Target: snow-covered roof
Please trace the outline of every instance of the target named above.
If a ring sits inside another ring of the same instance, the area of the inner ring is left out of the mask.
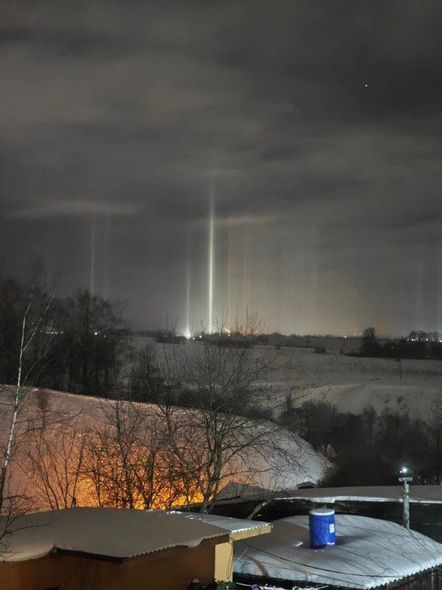
[[[187,518],[201,522],[207,523],[213,525],[222,529],[229,533],[231,540],[237,540],[252,537],[270,532],[272,528],[271,523],[222,516],[209,514],[197,513],[187,513]]]
[[[110,558],[123,559],[139,556],[164,549],[180,546],[194,547],[206,539],[227,537],[231,540],[244,539],[270,532],[272,526],[268,523],[213,515],[175,512],[84,508],[73,508],[57,511],[36,513],[22,516],[14,520],[12,527],[14,533],[7,537],[7,550],[0,554],[1,559],[5,561],[20,561],[38,558],[57,550],[83,553]]]
[[[229,482],[217,496],[217,500],[230,502],[249,500],[304,500],[321,503],[333,503],[341,501],[365,502],[402,502],[402,485],[390,486],[357,486],[322,488],[314,487],[281,490],[277,491],[235,482]],[[410,502],[426,504],[442,504],[442,485],[412,485],[410,489]]]
[[[395,582],[408,576],[416,574],[442,564],[442,545],[422,535],[391,522],[365,517],[349,515],[336,515],[337,544],[320,549],[310,549],[308,516],[296,516],[275,521],[271,534],[235,544],[234,572],[267,578],[362,589],[371,588]]]
[[[402,486],[398,484],[395,486],[367,486],[345,487],[297,489],[283,495],[274,493],[273,498],[278,499],[309,500],[314,502],[333,503],[337,501],[358,501],[381,502],[402,502]],[[442,485],[415,485],[410,487],[410,502],[417,503],[421,503],[442,504]]]
[[[206,522],[202,519],[195,519],[181,513],[153,511],[82,508],[73,508],[64,510],[29,514],[15,518],[12,527],[14,532],[6,537],[6,550],[1,552],[1,560],[6,561],[21,561],[40,558],[56,550],[87,554],[98,557],[121,560],[179,546],[196,547],[205,539],[219,538],[221,542],[230,538],[228,528]]]

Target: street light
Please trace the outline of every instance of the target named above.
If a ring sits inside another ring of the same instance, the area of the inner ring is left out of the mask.
[[[413,476],[411,470],[406,465],[402,465],[399,471],[398,481],[402,483],[403,495],[403,526],[408,529],[410,529],[410,519],[409,496],[409,485],[413,480]]]

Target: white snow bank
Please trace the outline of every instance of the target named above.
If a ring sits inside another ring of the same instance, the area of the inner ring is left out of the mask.
[[[373,518],[349,515],[336,515],[337,545],[318,550],[310,549],[308,516],[296,516],[275,521],[270,534],[239,543],[235,547],[234,572],[275,579],[352,588],[372,588],[391,583],[442,564],[442,546],[421,534],[408,530],[397,524]]]

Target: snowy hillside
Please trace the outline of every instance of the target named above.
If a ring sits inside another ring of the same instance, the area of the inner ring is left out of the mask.
[[[442,399],[442,361],[403,359],[400,364],[395,359],[352,357],[335,351],[316,355],[312,349],[292,348],[276,348],[272,346],[255,346],[252,350],[252,354],[262,361],[264,358],[269,367],[266,382],[256,382],[257,401],[261,406],[272,409],[276,416],[283,409],[286,397],[290,393],[294,401],[301,403],[311,400],[329,401],[337,406],[339,410],[358,413],[368,406],[373,406],[378,412],[386,408],[392,411],[407,412],[414,416],[426,419],[431,417],[435,401]],[[199,347],[198,343],[191,343],[185,346],[198,355]],[[156,350],[161,351],[160,358],[168,350],[167,346],[155,344]]]
[[[265,452],[251,450],[248,454],[237,456],[229,466],[229,473],[237,474],[241,482],[274,491],[292,489],[307,481],[317,482],[324,476],[329,464],[323,456],[315,452],[309,443],[284,429],[271,430],[278,435],[265,446]],[[30,392],[25,408],[27,424],[31,420],[39,423],[43,421],[60,423],[52,431],[57,433],[52,436],[60,447],[63,443],[65,425],[75,423],[78,437],[87,436],[88,429],[95,428],[101,424],[106,428],[106,417],[115,405],[115,401],[53,391],[35,389]],[[33,490],[29,478],[24,477],[21,469],[17,466],[14,471],[14,480],[22,487],[26,484],[26,493],[32,496]],[[141,413],[154,420],[158,410],[156,406],[145,404],[135,404]],[[265,427],[265,423],[251,423],[257,431]],[[2,397],[7,397],[4,391]],[[3,417],[6,425],[7,418]]]
[[[300,401],[312,400],[329,402],[335,405],[339,411],[360,414],[366,407],[371,406],[379,413],[387,409],[393,412],[408,413],[412,416],[426,420],[431,419],[435,406],[441,399],[441,389],[404,385],[393,385],[377,383],[355,383],[339,385],[335,384],[304,389],[305,397]]]

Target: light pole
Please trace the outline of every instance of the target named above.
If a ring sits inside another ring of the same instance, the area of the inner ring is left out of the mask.
[[[398,480],[400,482],[403,484],[403,526],[408,529],[410,529],[410,519],[409,496],[409,484],[413,481],[413,477],[411,472],[408,467],[404,465],[400,468]]]

